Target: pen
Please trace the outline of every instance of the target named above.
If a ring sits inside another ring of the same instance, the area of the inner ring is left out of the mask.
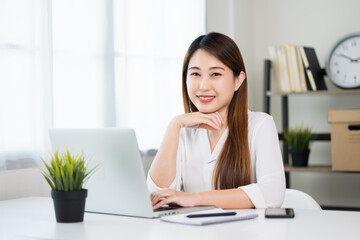
[[[232,216],[238,214],[235,212],[224,212],[220,213],[216,213],[200,214],[192,214],[186,216],[189,218],[196,218],[209,217],[226,216]]]

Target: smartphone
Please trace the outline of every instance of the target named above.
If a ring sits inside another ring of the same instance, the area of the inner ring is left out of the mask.
[[[294,212],[293,208],[269,208],[265,209],[265,217],[268,218],[294,218],[295,215]]]

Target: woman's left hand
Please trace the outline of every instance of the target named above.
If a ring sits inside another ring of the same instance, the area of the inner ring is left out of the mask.
[[[170,189],[165,189],[157,191],[151,193],[151,197],[153,209],[155,210],[164,205],[169,205],[174,204],[179,205],[183,207],[191,207],[196,206],[196,197],[197,197],[196,193],[187,193]]]

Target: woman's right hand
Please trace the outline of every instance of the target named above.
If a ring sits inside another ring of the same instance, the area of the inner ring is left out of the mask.
[[[218,112],[206,114],[199,112],[194,112],[175,116],[169,125],[166,132],[161,145],[153,162],[149,171],[151,178],[156,185],[161,188],[168,188],[173,181],[176,175],[176,163],[179,140],[180,128],[203,128],[209,130],[220,130],[225,124],[223,119]]]
[[[193,113],[188,113],[176,116],[174,119],[175,123],[176,122],[180,128],[201,128],[209,130],[219,130],[224,125],[224,121],[220,114],[217,112],[206,114],[208,113],[195,112],[191,112]]]

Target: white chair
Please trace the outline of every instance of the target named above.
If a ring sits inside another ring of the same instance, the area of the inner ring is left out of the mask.
[[[309,195],[301,191],[293,189],[286,189],[284,202],[283,203],[281,207],[284,208],[305,209],[318,210],[322,210],[319,204]]]
[[[141,154],[143,165],[144,170],[146,177],[148,173],[148,172],[155,157],[157,152],[157,149],[148,149],[150,150],[140,152]]]

